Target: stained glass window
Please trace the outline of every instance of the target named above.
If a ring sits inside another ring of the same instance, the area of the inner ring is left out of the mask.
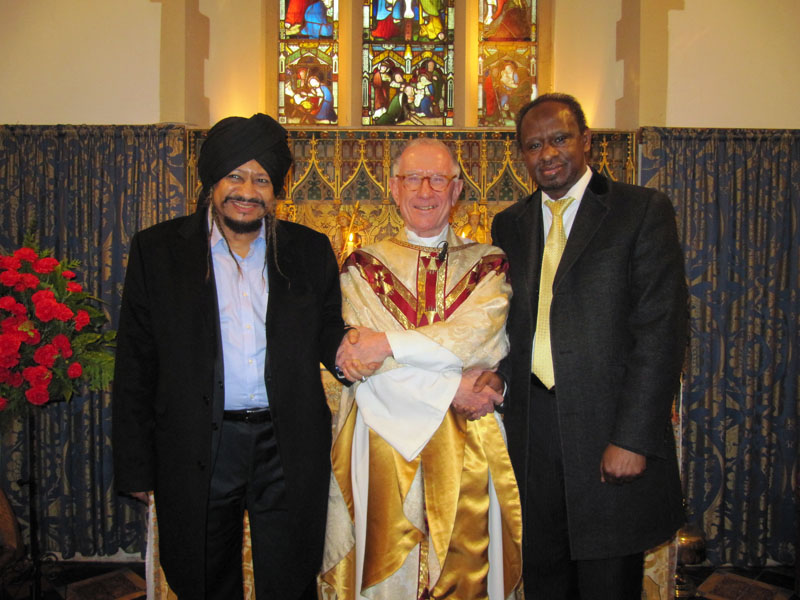
[[[382,125],[451,126],[453,122],[453,78],[454,0],[363,0],[362,94],[362,125]]]
[[[520,42],[524,41],[535,42],[536,6],[535,0],[480,0],[479,29],[479,37],[481,41],[513,41]]]
[[[387,42],[406,43],[410,42],[429,43],[453,43],[454,35],[454,8],[452,0],[364,0],[364,42]]]
[[[280,36],[282,40],[295,39],[338,39],[338,0],[280,0]]]
[[[338,125],[338,0],[280,0],[280,26],[278,119],[281,123],[297,125]]]
[[[521,107],[537,95],[536,74],[536,0],[480,0],[479,33],[479,79],[478,126],[514,126],[516,115]]]

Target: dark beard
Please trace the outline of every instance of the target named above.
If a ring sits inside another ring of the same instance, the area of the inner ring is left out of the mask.
[[[224,225],[236,234],[244,234],[253,233],[259,231],[262,222],[261,218],[248,221],[242,221],[236,220],[224,215],[222,216]],[[245,202],[258,205],[266,209],[265,203],[258,199],[246,200],[240,196],[229,196],[225,198],[225,203],[232,201]],[[268,213],[265,217],[268,220],[274,216]]]
[[[223,216],[223,223],[232,233],[241,234],[253,233],[259,231],[262,223],[262,219],[257,219],[249,221],[241,221],[235,220],[227,216]]]

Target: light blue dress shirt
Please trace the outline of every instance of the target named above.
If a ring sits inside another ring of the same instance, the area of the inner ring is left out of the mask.
[[[232,254],[218,227],[212,222],[212,233],[210,241],[220,319],[221,343],[224,367],[224,410],[237,410],[268,407],[268,399],[264,377],[266,352],[266,313],[268,298],[268,281],[265,260],[266,244],[263,223],[258,237],[251,243],[248,255],[244,258]]]

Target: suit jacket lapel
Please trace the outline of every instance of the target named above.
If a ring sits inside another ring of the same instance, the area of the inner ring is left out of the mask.
[[[554,279],[554,290],[558,288],[559,283],[585,249],[589,242],[600,228],[608,211],[607,200],[608,187],[604,177],[594,172],[582,199],[571,230]]]
[[[213,278],[213,269],[210,264],[210,256],[208,244],[207,211],[199,211],[186,220],[180,229],[180,233],[187,242],[178,246],[176,252],[179,262],[185,266],[182,285],[192,288],[193,295],[197,300],[197,310],[204,330],[216,331],[218,323],[216,295]]]
[[[527,259],[526,266],[524,288],[532,299],[538,294],[538,285],[541,267],[542,241],[541,191],[537,191],[528,199],[526,208],[517,221],[517,232],[520,242],[520,251]]]
[[[276,227],[276,237],[275,242],[277,250],[277,258],[280,268],[279,272],[274,261],[272,248],[267,247],[267,265],[269,288],[269,294],[266,318],[266,331],[269,351],[269,342],[274,333],[273,324],[281,318],[282,309],[287,301],[286,296],[290,289],[295,267],[296,259],[295,254],[297,250],[291,239],[291,232],[278,220]]]
[[[195,347],[203,349],[200,355],[206,363],[197,367],[202,373],[213,369],[213,381],[224,381],[219,314],[213,267],[211,263],[208,230],[208,210],[200,210],[186,220],[178,232],[184,238],[183,243],[176,246],[176,254],[180,264],[185,266],[181,273],[182,280],[177,284],[185,287],[194,301],[185,309],[193,312],[193,320],[199,325],[189,334]],[[212,423],[221,423],[224,406],[224,390],[215,385],[212,389]],[[212,430],[211,451],[211,466],[212,472],[216,460],[220,428]]]
[[[527,201],[527,206],[516,221],[518,241],[518,254],[525,259],[525,268],[522,272],[525,279],[522,286],[515,286],[515,293],[522,306],[526,307],[527,321],[530,330],[528,334],[532,337],[536,319],[539,280],[541,267],[542,241],[541,192],[537,191]]]

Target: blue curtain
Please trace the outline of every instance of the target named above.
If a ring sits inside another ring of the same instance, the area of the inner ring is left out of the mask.
[[[52,248],[56,257],[80,260],[79,281],[87,291],[102,299],[115,329],[130,239],[137,230],[186,212],[186,131],[180,126],[1,126],[0,131],[0,248],[8,253],[21,245],[25,234],[33,225],[41,249]],[[132,500],[118,497],[114,491],[110,442],[111,415],[109,393],[74,398],[70,403],[55,403],[35,410],[36,472],[41,550],[61,552],[67,559],[76,553],[91,556],[143,551],[146,529],[143,507]],[[11,430],[2,433],[0,481],[22,526],[24,539],[29,535],[28,491],[16,483],[28,474],[26,423],[16,423]]]
[[[643,154],[640,166],[643,184],[667,192],[675,205],[685,255],[690,294],[690,343],[684,387],[683,476],[690,520],[698,521],[706,532],[708,558],[714,564],[731,563],[738,566],[760,566],[771,560],[783,563],[794,563],[797,528],[795,486],[798,464],[798,418],[800,373],[800,131],[728,130],[645,128],[642,132]]]

